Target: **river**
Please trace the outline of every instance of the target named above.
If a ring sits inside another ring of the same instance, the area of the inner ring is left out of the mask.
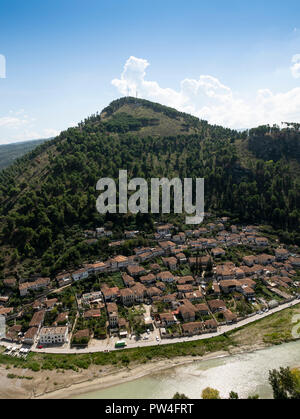
[[[282,366],[300,366],[300,340],[250,353],[246,353],[204,361],[200,361],[172,368],[128,382],[97,391],[86,393],[75,398],[122,399],[134,399],[143,398],[147,399],[172,398],[175,392],[185,393],[189,398],[199,398],[203,389],[208,386],[219,389],[221,397],[228,397],[229,392],[233,390],[239,394],[241,398],[258,393],[261,398],[272,398],[272,392],[268,380],[268,370]]]

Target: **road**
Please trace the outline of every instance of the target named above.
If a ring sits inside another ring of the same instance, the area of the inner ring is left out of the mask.
[[[127,348],[145,347],[192,341],[208,339],[215,337],[249,324],[295,305],[300,304],[300,300],[294,300],[294,301],[281,305],[273,309],[271,309],[266,313],[259,315],[257,314],[234,324],[221,326],[219,327],[217,332],[200,335],[170,339],[164,339],[159,342],[155,339],[158,334],[155,333],[151,334],[151,340],[142,340],[138,341],[127,339]],[[35,348],[31,349],[34,352],[45,353],[60,354],[91,353],[107,351],[120,350],[113,347],[118,338],[114,338],[114,339],[99,341],[94,340],[89,347],[81,349],[71,348],[67,345],[63,347],[52,347],[40,349]],[[12,343],[2,342],[0,343],[4,346],[8,346]]]

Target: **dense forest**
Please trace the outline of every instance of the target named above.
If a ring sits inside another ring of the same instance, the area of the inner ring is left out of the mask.
[[[266,224],[277,230],[286,241],[300,245],[300,193],[299,158],[300,136],[299,128],[293,126],[282,130],[265,126],[241,133],[218,126],[213,126],[204,121],[158,104],[134,98],[124,98],[113,102],[100,114],[96,114],[79,123],[77,127],[62,132],[58,137],[39,146],[0,173],[1,261],[3,270],[26,262],[28,267],[40,266],[47,273],[80,263],[84,258],[94,255],[104,255],[107,250],[107,242],[104,238],[93,247],[83,241],[81,232],[85,229],[107,226],[113,230],[116,238],[125,229],[136,228],[147,232],[153,231],[153,222],[160,219],[158,215],[123,215],[115,214],[100,215],[96,210],[95,204],[98,193],[95,188],[98,179],[102,177],[118,178],[119,169],[128,169],[128,178],[137,177],[149,178],[198,177],[205,178],[205,210],[218,215],[229,215],[233,221]],[[174,219],[180,228],[184,228],[183,217]],[[159,135],[160,129],[163,134],[172,126],[172,135]]]
[[[25,154],[32,150],[47,140],[48,139],[42,139],[38,140],[34,140],[17,143],[6,144],[0,145],[0,170],[1,170],[9,166],[16,159],[21,157]]]

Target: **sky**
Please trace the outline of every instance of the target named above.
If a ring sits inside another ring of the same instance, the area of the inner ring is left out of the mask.
[[[294,0],[225,0],[59,0],[0,0],[0,144],[55,136],[62,130],[75,125],[86,117],[101,110],[113,100],[128,94],[155,101],[195,115],[210,122],[238,129],[248,128],[266,123],[300,122],[300,0]]]

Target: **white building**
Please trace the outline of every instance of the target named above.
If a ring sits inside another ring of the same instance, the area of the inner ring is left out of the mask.
[[[40,344],[62,344],[68,341],[68,327],[62,326],[64,327],[44,327],[42,328],[39,336],[39,340]]]

